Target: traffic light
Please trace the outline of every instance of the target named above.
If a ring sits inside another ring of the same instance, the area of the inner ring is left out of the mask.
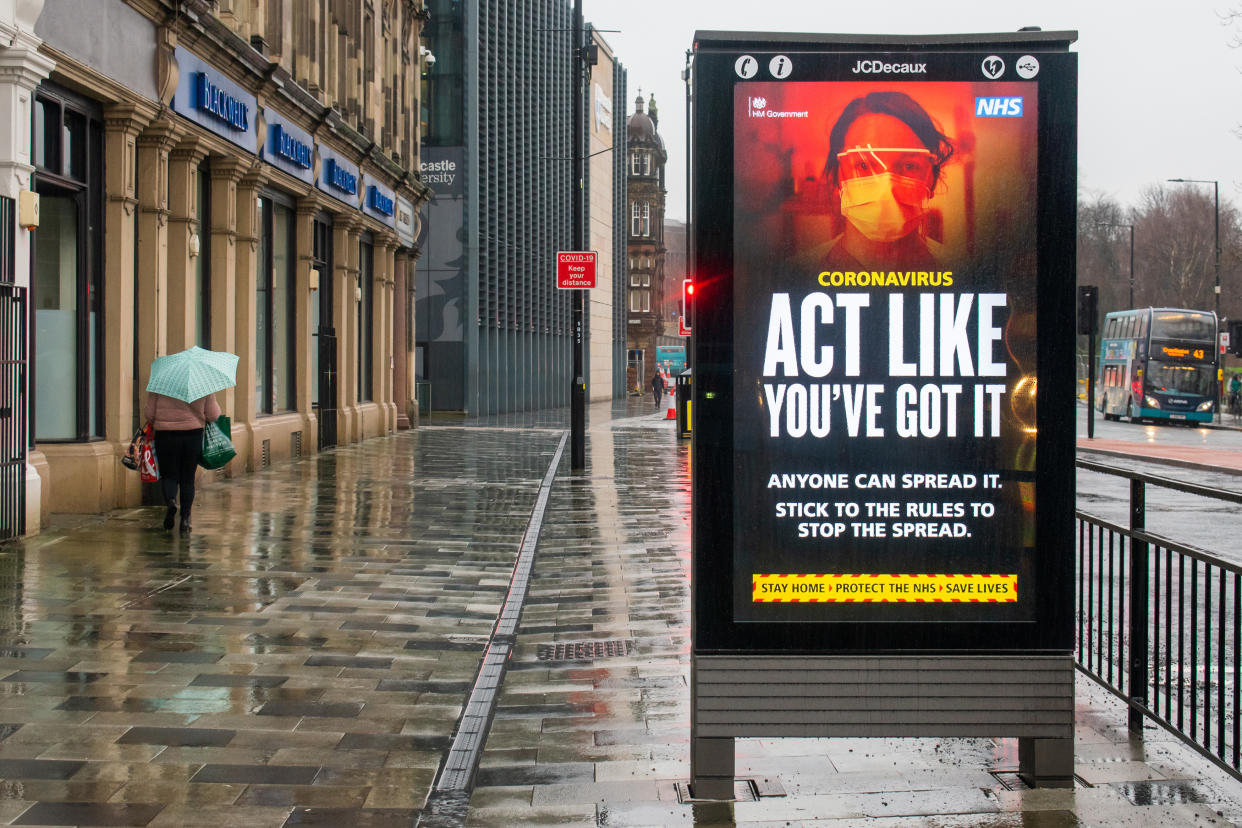
[[[1230,342],[1230,352],[1236,356],[1242,356],[1242,320],[1228,320],[1227,323]]]
[[[1097,319],[1098,287],[1093,285],[1080,285],[1078,290],[1077,333],[1081,335],[1093,335],[1097,329]]]
[[[695,287],[692,279],[683,279],[682,290],[681,312],[682,318],[682,328],[688,332],[691,328],[693,313],[693,299]]]

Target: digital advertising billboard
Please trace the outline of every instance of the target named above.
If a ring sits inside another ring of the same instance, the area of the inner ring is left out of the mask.
[[[858,651],[1067,650],[1072,642],[1073,362],[1075,54],[1041,48],[1037,38],[1009,52],[1003,44],[911,44],[910,49],[743,43],[696,54],[693,211],[696,258],[694,504],[695,647],[702,651]]]

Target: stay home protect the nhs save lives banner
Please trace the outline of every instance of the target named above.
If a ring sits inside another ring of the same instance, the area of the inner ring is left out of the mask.
[[[734,617],[738,621],[1031,621],[1035,615],[1035,503],[1037,96],[1033,81],[867,81],[743,82],[734,85],[733,414],[734,488]]]

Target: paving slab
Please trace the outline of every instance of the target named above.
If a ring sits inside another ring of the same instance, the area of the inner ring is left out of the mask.
[[[41,536],[4,547],[0,560],[0,606],[21,607],[21,614],[0,615],[0,824],[51,824],[57,818],[104,824],[226,828],[298,825],[413,826],[419,818],[472,686],[542,481],[568,419],[558,410],[474,421],[436,420],[415,431],[348,446],[229,481],[204,481],[190,538],[162,533],[159,509],[140,508],[52,527]],[[689,447],[640,399],[589,410],[587,470],[572,474],[564,457],[550,493],[525,607],[464,823],[470,825],[685,825],[1058,828],[1075,825],[1202,825],[1242,823],[1242,786],[1159,730],[1131,737],[1119,702],[1082,676],[1077,681],[1076,790],[1011,790],[1017,743],[1011,739],[750,739],[737,742],[739,777],[772,780],[780,794],[733,802],[682,802],[678,793],[689,774]]]

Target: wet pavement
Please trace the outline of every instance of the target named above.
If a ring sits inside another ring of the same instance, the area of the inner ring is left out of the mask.
[[[616,407],[591,407],[585,472],[572,475],[566,449],[550,487],[517,634],[499,642],[492,637],[544,479],[564,435],[566,412],[519,415],[476,423],[434,419],[422,428],[202,487],[189,539],[163,533],[156,508],[69,520],[27,542],[0,547],[0,824],[55,826],[410,826],[422,824],[638,826],[692,825],[975,826],[1218,825],[1242,822],[1242,783],[1231,780],[1161,730],[1130,738],[1122,705],[1084,678],[1078,678],[1077,789],[1028,791],[1016,780],[1017,745],[1012,739],[739,739],[737,802],[685,802],[689,765],[689,450],[648,399],[631,399]],[[486,652],[499,643],[510,650],[472,787],[441,814],[424,811]]]

